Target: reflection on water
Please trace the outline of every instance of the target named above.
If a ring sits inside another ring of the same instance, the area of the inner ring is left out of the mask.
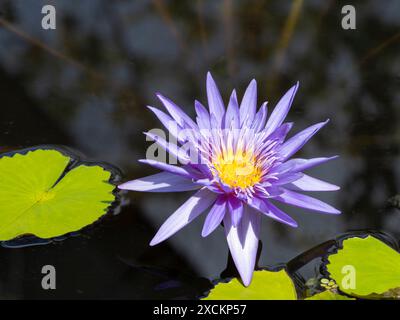
[[[294,130],[298,131],[310,124],[330,118],[331,122],[301,152],[301,157],[341,155],[339,159],[315,169],[312,173],[343,188],[340,192],[317,195],[344,212],[341,216],[327,216],[288,207],[287,211],[298,221],[300,227],[294,230],[267,219],[263,221],[261,266],[285,262],[309,248],[350,229],[382,229],[400,238],[400,215],[398,210],[387,206],[387,200],[399,193],[400,99],[400,68],[399,51],[400,3],[395,0],[385,0],[385,6],[373,1],[354,1],[357,12],[357,30],[341,30],[341,8],[336,1],[252,1],[251,5],[244,1],[120,1],[94,0],[77,3],[64,0],[51,1],[57,8],[57,29],[52,31],[41,30],[41,6],[48,2],[33,0],[0,1],[0,147],[2,151],[46,143],[65,144],[82,151],[91,159],[108,161],[122,168],[126,178],[134,178],[155,172],[148,167],[138,164],[137,160],[144,157],[147,144],[142,132],[160,125],[146,108],[147,104],[161,107],[154,95],[157,90],[172,98],[192,115],[194,98],[205,102],[205,75],[208,70],[212,72],[226,100],[234,86],[241,95],[252,77],[258,80],[259,102],[268,100],[270,107],[298,79],[301,85],[288,119],[295,122]],[[46,246],[0,250],[0,277],[2,297],[124,297],[128,298],[161,297],[149,289],[175,285],[196,277],[215,278],[225,269],[228,249],[221,229],[205,239],[201,238],[201,218],[158,247],[151,248],[147,246],[158,225],[187,198],[186,194],[160,195],[129,193],[130,204],[119,214],[82,236]],[[52,262],[59,271],[59,289],[51,293],[40,290],[41,266]],[[166,284],[144,266],[172,270],[189,275],[185,280],[173,278]],[[187,290],[170,293],[171,297],[194,295]]]

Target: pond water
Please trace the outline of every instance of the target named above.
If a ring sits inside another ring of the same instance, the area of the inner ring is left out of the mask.
[[[315,176],[341,186],[341,191],[314,195],[344,212],[339,216],[323,215],[296,208],[284,207],[300,225],[295,230],[264,217],[261,240],[263,244],[259,265],[264,266],[286,262],[310,248],[351,230],[360,229],[380,230],[389,233],[396,239],[400,239],[400,212],[389,200],[400,192],[400,61],[400,2],[395,0],[373,1],[352,1],[357,13],[357,30],[343,30],[341,6],[338,1],[211,1],[110,1],[106,0],[76,1],[0,0],[0,151],[4,152],[45,144],[65,145],[80,151],[89,160],[108,162],[122,169],[124,181],[157,172],[136,160],[144,158],[148,144],[142,132],[161,126],[145,105],[161,107],[154,94],[161,92],[176,102],[192,116],[194,98],[206,103],[205,78],[207,71],[211,71],[226,101],[234,87],[241,96],[252,78],[258,80],[259,104],[267,99],[271,107],[298,80],[300,87],[288,119],[295,122],[294,132],[329,118],[331,122],[298,154],[304,158],[337,155],[341,157],[312,171]],[[193,298],[204,292],[226,267],[228,251],[222,227],[205,239],[201,235],[203,218],[198,219],[167,241],[155,247],[147,245],[163,221],[187,198],[188,194],[150,194],[132,192],[124,194],[119,211],[72,237],[46,245],[17,248],[0,247],[0,298]],[[50,264],[57,269],[57,289],[45,291],[41,286],[41,267]],[[57,14],[57,30],[43,30],[41,8],[49,2],[55,6]],[[304,278],[315,273],[314,266],[301,268]]]

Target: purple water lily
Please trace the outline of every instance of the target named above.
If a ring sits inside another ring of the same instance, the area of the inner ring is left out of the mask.
[[[280,100],[268,118],[266,101],[257,112],[257,94],[256,81],[252,80],[246,90],[240,105],[234,89],[226,109],[212,75],[207,73],[207,84],[208,110],[199,102],[195,101],[196,122],[191,119],[182,109],[161,94],[157,95],[169,113],[150,107],[172,136],[176,137],[176,144],[167,141],[160,136],[151,133],[147,134],[184,165],[177,166],[158,161],[145,159],[141,161],[164,171],[163,172],[124,183],[118,188],[128,190],[154,192],[167,192],[197,190],[195,194],[191,197],[166,220],[149,245],[155,245],[167,239],[202,213],[209,209],[202,231],[202,236],[207,236],[223,222],[228,245],[233,259],[245,286],[250,284],[255,265],[262,214],[293,227],[297,227],[297,223],[289,216],[273,204],[275,201],[328,214],[340,214],[338,210],[323,202],[297,191],[335,191],[339,187],[304,174],[305,170],[328,161],[337,157],[327,157],[307,159],[291,158],[308,140],[326,124],[329,120],[314,125],[286,140],[286,136],[294,123],[284,122],[293,101],[298,85],[294,85]],[[196,151],[195,157],[188,151]]]

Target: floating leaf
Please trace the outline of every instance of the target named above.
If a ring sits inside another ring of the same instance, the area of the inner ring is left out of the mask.
[[[264,270],[262,271],[254,271],[252,282],[247,288],[236,278],[232,279],[227,283],[220,282],[213,288],[205,299],[206,300],[296,300],[297,298],[295,287],[291,279],[288,275],[285,270],[282,270],[275,272]]]
[[[320,293],[314,295],[310,297],[305,299],[306,300],[355,300],[355,298],[351,298],[346,296],[335,293],[329,290],[327,290]]]
[[[382,294],[388,290],[400,287],[400,254],[396,251],[381,241],[371,236],[364,238],[355,237],[347,239],[343,241],[343,248],[338,250],[338,252],[329,256],[329,264],[326,266],[328,271],[339,286],[340,290],[350,295],[364,297],[371,295]]]
[[[25,153],[15,153],[11,155],[5,155],[0,158],[0,241],[9,240],[24,235],[32,234],[40,238],[50,238],[60,236],[80,229],[94,222],[106,213],[107,209],[115,199],[112,193],[114,186],[110,183],[111,173],[102,167],[81,163],[69,170],[67,168],[72,159],[56,150],[45,150],[38,149]]]

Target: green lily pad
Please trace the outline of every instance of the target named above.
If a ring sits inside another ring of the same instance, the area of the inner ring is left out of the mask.
[[[284,269],[276,272],[264,270],[260,271],[255,271],[253,275],[253,279],[250,285],[246,288],[236,277],[227,283],[220,282],[211,290],[209,294],[204,300],[296,300],[297,298],[295,287],[291,279]]]
[[[115,186],[110,183],[111,173],[100,166],[81,163],[75,164],[72,168],[68,167],[73,159],[56,150],[47,150],[37,149],[26,152],[17,152],[11,155],[3,155],[0,159],[0,241],[4,241],[25,235],[33,235],[40,238],[46,239],[55,237],[79,230],[97,220],[106,213],[109,206],[116,199],[112,192]]]
[[[329,262],[327,269],[331,276],[337,283],[341,291],[353,296],[365,297],[382,294],[392,289],[400,287],[400,254],[396,251],[381,241],[371,236],[364,238],[355,237],[347,239],[343,241],[343,248],[338,250],[338,252],[329,256]]]
[[[318,293],[310,297],[305,299],[306,300],[356,300],[355,298],[351,298],[346,296],[335,293],[329,290],[327,290],[320,293]]]

